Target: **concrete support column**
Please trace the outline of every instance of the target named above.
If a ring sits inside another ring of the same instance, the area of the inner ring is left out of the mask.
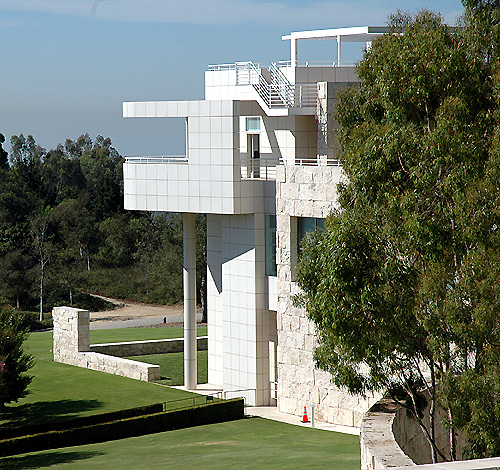
[[[295,83],[295,69],[297,65],[298,55],[298,41],[292,37],[290,38],[291,44],[291,67],[293,70],[293,78]]]
[[[197,387],[197,352],[196,329],[196,236],[195,215],[191,213],[183,213],[183,239],[184,261],[183,273],[184,289],[184,368],[185,388],[189,390],[195,390]]]
[[[337,66],[341,66],[342,56],[342,50],[341,52],[342,46],[342,42],[340,34],[338,37],[337,35]]]

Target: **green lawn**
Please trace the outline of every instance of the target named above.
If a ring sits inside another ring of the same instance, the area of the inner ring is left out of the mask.
[[[114,342],[149,340],[179,338],[183,338],[184,331],[182,327],[161,327],[159,328],[131,328],[92,330],[90,334],[91,344]],[[183,353],[176,353],[160,354],[137,356],[130,356],[129,359],[160,365],[161,375],[162,378],[157,383],[168,385],[183,385],[184,381],[184,374]],[[207,383],[208,379],[208,351],[198,351],[198,383]],[[197,327],[197,336],[207,336],[207,327]]]
[[[55,466],[59,469],[84,469],[95,468],[128,470],[177,468],[192,469],[196,468],[215,469],[267,469],[271,468],[288,469],[312,469],[325,468],[339,470],[359,470],[360,466],[359,437],[291,425],[258,418],[250,418],[243,420],[185,429],[97,444],[60,449],[21,455],[0,459],[0,467],[11,470],[37,468],[45,468]]]
[[[155,382],[166,385],[184,385],[184,359],[183,352],[178,353],[172,353],[136,356],[130,356],[129,359],[160,365],[161,379]],[[208,383],[208,351],[197,351],[197,371],[198,383]]]
[[[29,395],[15,404],[8,405],[8,410],[0,421],[0,426],[12,426],[42,422],[57,421],[68,418],[112,411],[179,399],[194,394],[154,384],[77,367],[53,362],[52,349],[52,332],[37,332],[31,334],[26,343],[26,350],[35,356],[35,367],[30,371],[34,378],[29,388]],[[141,329],[133,329],[139,333]]]
[[[157,328],[126,328],[114,329],[92,330],[90,332],[90,338],[91,344],[95,344],[115,342],[137,341],[146,340],[166,339],[177,338],[183,338],[184,335],[182,327],[161,327]],[[207,327],[197,327],[197,336],[207,336]]]

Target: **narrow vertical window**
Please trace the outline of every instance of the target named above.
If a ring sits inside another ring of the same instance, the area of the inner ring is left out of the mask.
[[[265,218],[266,223],[265,230],[265,272],[266,276],[277,276],[276,253],[276,217],[273,213],[273,215],[266,215]]]

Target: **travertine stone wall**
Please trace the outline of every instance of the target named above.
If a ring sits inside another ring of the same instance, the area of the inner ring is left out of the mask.
[[[64,351],[78,352],[90,350],[89,315],[89,311],[67,307],[54,307],[52,312],[53,322],[53,344],[54,360],[57,361]]]
[[[159,366],[98,353],[91,352],[89,330],[89,311],[66,307],[55,307],[52,312],[54,329],[53,330],[53,347],[54,361],[132,378],[145,381],[160,379],[160,370]]]
[[[360,432],[361,456],[361,470],[375,470],[388,468],[412,466],[428,464],[432,462],[431,448],[418,422],[409,416],[406,409],[387,399],[381,399],[363,416]],[[438,409],[435,428],[436,444],[448,460],[450,456],[449,445],[449,435],[443,424],[447,417],[443,410]],[[464,459],[464,450],[466,443],[465,437],[461,432],[456,436],[457,452],[457,460]],[[429,421],[430,401],[423,413],[423,422],[429,429]],[[438,461],[442,462],[442,458],[438,456]]]
[[[277,322],[278,336],[278,408],[282,411],[300,416],[304,406],[314,403],[316,418],[332,423],[351,426],[359,426],[363,415],[377,400],[380,396],[371,396],[367,398],[351,395],[335,387],[331,382],[329,374],[314,367],[313,352],[316,345],[315,327],[308,319],[304,310],[293,306],[291,297],[299,291],[294,279],[294,270],[297,260],[297,244],[296,229],[297,217],[311,217],[324,218],[336,207],[337,193],[337,185],[343,176],[341,168],[329,166],[278,166],[276,183],[277,245],[277,260],[278,278],[277,282],[278,300]]]
[[[411,467],[416,465],[403,451],[397,443],[393,433],[393,423],[397,413],[400,408],[391,401],[382,399],[373,406],[364,416],[361,425],[360,434],[361,456],[361,470],[375,470],[393,467]]]
[[[95,344],[90,346],[90,351],[120,357],[140,355],[161,354],[175,352],[182,352],[184,348],[184,338],[178,338],[176,339],[166,339],[142,341],[124,342],[117,343]],[[197,350],[207,350],[208,336],[197,337]]]

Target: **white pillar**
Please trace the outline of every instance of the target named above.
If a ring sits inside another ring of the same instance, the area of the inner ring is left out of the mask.
[[[291,66],[293,70],[294,74],[295,73],[295,69],[297,65],[298,52],[297,48],[298,44],[296,43],[298,42],[293,36],[290,38],[291,46]]]
[[[337,66],[340,66],[341,64],[342,57],[341,56],[341,46],[342,42],[341,37],[339,34],[337,37]]]
[[[184,261],[183,275],[184,285],[184,369],[185,389],[194,391],[197,387],[197,351],[196,328],[196,238],[195,215],[191,213],[183,213],[183,239]]]

